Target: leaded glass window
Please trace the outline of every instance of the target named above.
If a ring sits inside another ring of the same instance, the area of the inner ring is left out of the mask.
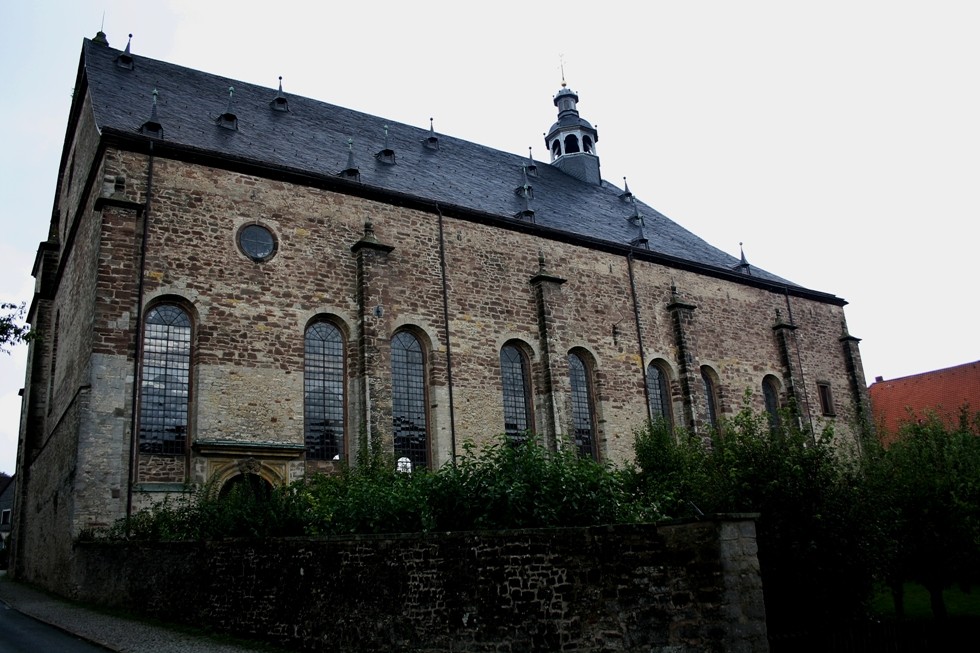
[[[516,444],[526,438],[528,431],[532,429],[532,419],[529,366],[526,357],[516,345],[505,345],[501,350],[500,359],[504,415],[504,429],[509,442]]]
[[[666,374],[660,366],[652,363],[647,368],[647,386],[650,416],[652,420],[664,419],[667,423],[671,423],[669,382]]]
[[[715,384],[707,367],[702,366],[701,373],[705,390],[705,398],[708,412],[709,424],[713,427],[717,427],[717,397]]]
[[[304,385],[304,415],[306,454],[308,459],[325,460],[343,460],[345,453],[344,441],[345,425],[345,362],[343,337],[339,329],[329,322],[321,321],[310,325],[305,332]]]
[[[147,313],[144,323],[140,396],[139,444],[142,453],[182,455],[186,452],[189,404],[189,378],[191,354],[191,322],[187,313],[176,305],[162,304],[154,307]]]
[[[400,458],[407,458],[411,461],[413,468],[426,467],[428,462],[427,416],[426,407],[425,363],[423,349],[418,339],[410,332],[400,331],[392,338],[391,345],[392,373],[392,414],[395,457]]]
[[[584,457],[596,457],[595,442],[594,409],[592,391],[588,368],[582,357],[575,353],[569,353],[568,360],[570,372],[572,415],[573,429],[575,444],[580,455]]]
[[[764,378],[762,384],[763,395],[765,406],[769,421],[770,428],[775,429],[780,426],[779,405],[779,395],[778,386],[776,380],[771,375]]]

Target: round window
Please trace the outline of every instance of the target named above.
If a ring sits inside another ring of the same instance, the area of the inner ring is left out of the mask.
[[[276,248],[276,241],[273,234],[270,230],[263,226],[255,224],[251,224],[246,226],[240,230],[238,237],[239,245],[243,252],[254,261],[258,262],[270,259],[275,254]]]

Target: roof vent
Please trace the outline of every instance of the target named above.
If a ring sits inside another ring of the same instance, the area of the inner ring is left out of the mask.
[[[528,162],[525,166],[525,170],[526,174],[533,177],[537,177],[537,167],[533,157],[532,151],[532,147],[528,146],[529,153]]]
[[[275,111],[282,112],[289,112],[288,102],[283,93],[282,86],[282,76],[279,76],[279,83],[278,92],[275,98],[269,103],[271,108]]]
[[[355,181],[360,181],[360,177],[359,170],[356,166],[353,153],[353,140],[349,137],[348,142],[349,151],[347,164],[346,168],[337,173],[337,176]]]
[[[124,52],[117,56],[115,62],[117,67],[129,70],[134,70],[134,60],[131,54],[131,44],[132,34],[129,34],[129,40],[125,48]],[[105,44],[108,44],[107,40]]]
[[[514,218],[528,222],[534,223],[535,212],[528,207],[514,214]]]
[[[630,246],[649,250],[649,241],[644,233],[645,222],[644,218],[640,215],[634,201],[634,214],[628,218],[630,222],[638,227],[638,235],[630,241]]]
[[[375,158],[382,163],[388,165],[393,165],[396,163],[394,150],[390,149],[388,138],[388,125],[384,125],[384,132],[385,136],[384,141],[384,148],[375,154]]]
[[[627,181],[625,176],[623,177],[624,183],[624,192],[618,196],[624,201],[634,201],[634,195],[630,192]]]
[[[238,120],[233,111],[232,103],[234,92],[234,87],[229,87],[228,91],[229,97],[226,111],[217,118],[216,123],[220,127],[231,130],[236,131],[238,130]]]
[[[644,223],[643,217],[639,212],[635,199],[631,198],[630,201],[633,207],[633,211],[631,215],[627,218],[632,224],[637,225],[642,227]]]
[[[439,150],[439,140],[434,131],[433,122],[433,118],[430,117],[430,125],[429,136],[421,141],[424,147],[429,150],[435,151]]]
[[[163,127],[159,120],[158,115],[157,106],[158,92],[155,88],[152,93],[153,97],[151,112],[150,118],[140,126],[140,133],[155,138],[163,138]]]
[[[534,196],[533,193],[533,187],[529,184],[528,177],[528,171],[527,166],[522,166],[523,180],[523,184],[515,189],[515,194],[528,200],[532,200]]]
[[[747,260],[746,256],[745,256],[742,242],[740,242],[740,262],[731,268],[743,274],[751,275],[751,267]]]

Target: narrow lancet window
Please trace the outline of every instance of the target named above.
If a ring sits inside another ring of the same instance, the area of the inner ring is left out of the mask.
[[[144,322],[140,395],[140,411],[139,440],[141,453],[172,455],[182,455],[186,452],[189,406],[191,347],[191,319],[183,309],[173,304],[160,304],[149,310]]]
[[[345,362],[343,337],[339,329],[329,322],[319,321],[310,325],[305,332],[304,379],[304,432],[307,458],[315,460],[343,460],[345,456]]]
[[[410,461],[412,468],[428,467],[428,448],[425,370],[425,361],[423,349],[418,339],[409,331],[400,331],[392,338],[391,345],[392,375],[392,414],[395,458],[406,458]]]
[[[589,457],[596,458],[595,427],[593,393],[589,369],[586,363],[581,356],[573,352],[569,354],[568,359],[570,374],[573,432],[576,446],[579,453],[582,457]]]
[[[501,349],[500,358],[504,415],[504,428],[508,441],[513,444],[522,442],[532,428],[532,420],[529,366],[525,354],[516,345],[506,345]]]

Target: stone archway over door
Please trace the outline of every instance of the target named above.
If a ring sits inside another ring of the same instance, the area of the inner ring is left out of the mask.
[[[264,477],[248,472],[236,475],[227,480],[222,486],[219,493],[219,498],[226,498],[237,488],[247,489],[254,498],[268,498],[272,490],[272,486]]]

